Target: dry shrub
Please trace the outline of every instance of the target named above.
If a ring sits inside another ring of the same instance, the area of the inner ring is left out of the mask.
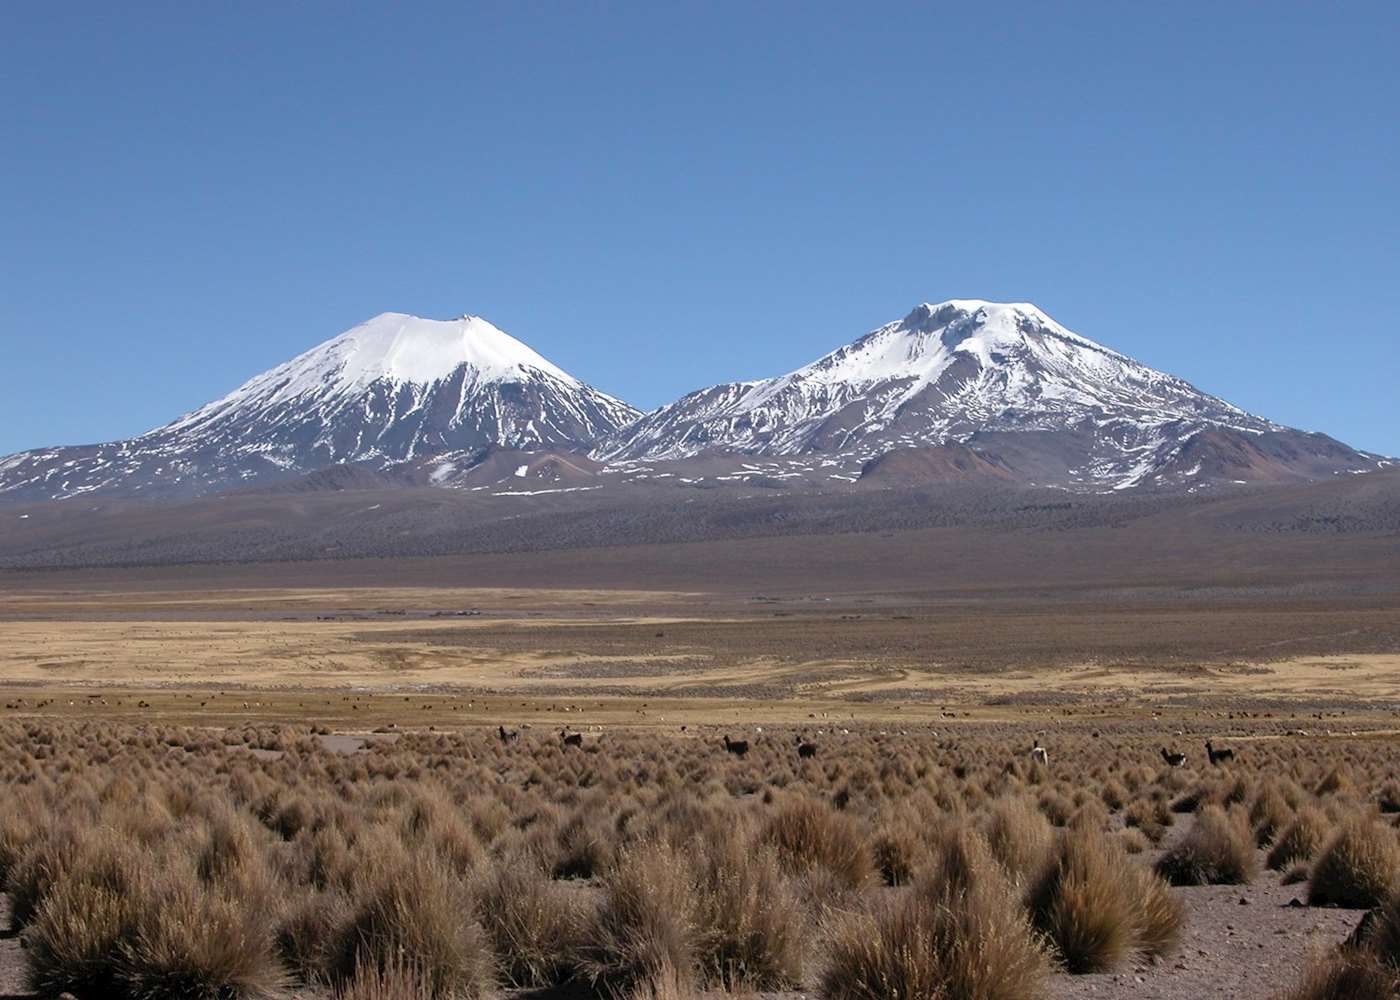
[[[503,865],[484,877],[477,890],[485,929],[500,960],[502,974],[511,986],[538,988],[559,985],[571,976],[579,938],[586,916],[586,897],[580,890],[550,880],[543,872],[528,866]]]
[[[553,866],[553,873],[556,878],[572,878],[587,879],[595,877],[611,865],[614,859],[613,836],[600,814],[592,809],[579,809],[559,826],[556,859]]]
[[[430,979],[410,963],[402,960],[392,960],[386,967],[367,966],[358,970],[352,978],[334,991],[334,1000],[434,1000],[434,994],[430,985]]]
[[[224,1000],[266,997],[284,984],[284,971],[277,956],[267,911],[207,890],[193,878],[171,873],[148,896],[132,902],[135,926],[131,941],[124,946],[119,966],[120,994],[134,1000]]]
[[[668,965],[664,965],[636,984],[627,995],[627,1000],[698,1000],[698,995],[688,983],[688,977]]]
[[[701,971],[706,981],[729,989],[776,990],[793,987],[801,979],[806,928],[798,900],[785,879],[775,852],[770,848],[746,848],[741,840],[731,838],[707,843],[697,863],[698,898],[697,917]]]
[[[1319,798],[1331,795],[1352,793],[1356,789],[1348,774],[1342,767],[1333,767],[1318,784],[1314,791],[1314,795]]]
[[[1367,816],[1348,818],[1311,865],[1308,900],[1311,905],[1329,905],[1358,908],[1369,908],[1379,905],[1387,899],[1400,881],[1400,845],[1393,830]]]
[[[1382,906],[1373,911],[1373,919],[1358,943],[1393,967],[1400,968],[1400,891],[1395,891]]]
[[[1107,829],[1109,825],[1109,816],[1106,808],[1096,799],[1089,799],[1075,811],[1068,825],[1070,829],[1079,829],[1101,831]]]
[[[1116,967],[1131,953],[1165,954],[1177,943],[1183,922],[1182,909],[1158,878],[1131,861],[1116,841],[1095,831],[1076,830],[1062,836],[1056,856],[1029,891],[1027,901],[1034,923],[1053,943],[1066,969],[1074,974],[1107,970]]]
[[[1215,884],[1247,884],[1256,876],[1258,868],[1253,835],[1245,815],[1239,810],[1228,812],[1215,804],[1202,807],[1186,836],[1157,862],[1155,871],[1173,885],[1181,886]]]
[[[194,849],[195,868],[200,880],[207,884],[226,884],[237,879],[243,870],[262,862],[262,854],[251,828],[252,820],[225,807],[209,819],[200,841]]]
[[[1126,828],[1120,832],[1119,838],[1126,852],[1132,855],[1144,853],[1151,848],[1152,842],[1140,829]]]
[[[1333,952],[1312,958],[1300,981],[1282,1000],[1396,1000],[1400,997],[1400,891],[1391,895],[1384,904],[1368,912],[1341,948]]]
[[[1281,870],[1299,862],[1309,862],[1319,849],[1326,838],[1331,827],[1331,823],[1322,811],[1312,806],[1303,806],[1296,813],[1292,821],[1285,827],[1274,842],[1267,857],[1267,865],[1272,870]]]
[[[604,899],[585,930],[579,952],[579,970],[598,988],[624,995],[645,982],[654,982],[664,973],[675,977],[677,987],[692,987],[700,949],[696,907],[697,885],[686,859],[662,842],[646,842],[624,851],[603,879]]]
[[[444,790],[436,784],[427,784],[417,790],[408,802],[402,817],[403,841],[413,854],[425,849],[432,851],[453,871],[464,877],[473,873],[482,862],[484,854],[472,827]]]
[[[337,981],[349,982],[364,968],[388,973],[396,962],[408,962],[415,968],[433,997],[481,997],[491,995],[495,979],[492,959],[481,925],[475,921],[473,904],[461,880],[438,859],[432,856],[399,862],[367,875],[367,882],[355,894],[354,912],[342,930],[332,970]]]
[[[332,978],[337,960],[336,949],[353,914],[349,897],[339,889],[319,891],[313,889],[289,903],[276,932],[276,944],[283,961],[293,973],[305,981],[322,981]]]
[[[1313,959],[1305,970],[1300,982],[1282,996],[1281,1000],[1391,1000],[1400,996],[1400,976],[1393,967],[1389,967],[1365,953],[1344,952]]]
[[[1201,783],[1179,796],[1170,803],[1170,812],[1177,814],[1189,814],[1194,813],[1212,800],[1213,791],[1210,785]]]
[[[1040,809],[1050,823],[1057,827],[1067,826],[1074,812],[1075,807],[1073,802],[1067,797],[1054,790],[1047,789],[1041,793],[1038,801]]]
[[[1138,922],[1140,951],[1152,956],[1160,957],[1172,953],[1179,945],[1185,922],[1184,909],[1179,899],[1172,894],[1167,884],[1162,879],[1142,868],[1136,868],[1140,888]]]
[[[873,874],[873,861],[858,827],[850,817],[834,810],[817,800],[788,798],[769,820],[761,838],[775,848],[784,867],[790,872],[799,873],[813,867],[823,868],[840,882],[852,888],[865,884]]]
[[[930,863],[929,846],[918,829],[907,818],[890,818],[879,825],[872,839],[871,846],[875,867],[886,885],[895,886],[910,884],[918,872]]]
[[[7,789],[6,809],[0,815],[0,887],[4,886],[12,869],[36,835],[36,831],[31,815],[30,796],[15,794],[12,789]]]
[[[1164,801],[1147,798],[1140,798],[1132,801],[1124,811],[1124,823],[1126,827],[1139,829],[1154,843],[1159,842],[1175,818]]]
[[[1228,806],[1242,803],[1250,799],[1253,793],[1252,783],[1243,775],[1238,775],[1229,784],[1217,790],[1217,800],[1221,805]]]
[[[89,848],[72,828],[53,831],[49,836],[35,839],[11,866],[5,886],[10,896],[10,922],[12,931],[20,931],[32,920],[44,898],[64,873],[74,869],[78,856]]]
[[[1249,819],[1254,829],[1256,843],[1260,848],[1269,845],[1285,826],[1291,821],[1293,812],[1284,798],[1271,784],[1263,790],[1254,800],[1250,808]]]
[[[1121,810],[1127,801],[1129,796],[1128,790],[1122,782],[1112,777],[1104,781],[1100,789],[1100,796],[1102,801],[1107,808],[1115,812]]]
[[[1040,870],[1054,846],[1055,835],[1050,823],[1043,814],[1032,802],[1020,797],[999,799],[990,806],[982,829],[991,853],[1012,880],[1020,883]]]
[[[123,945],[133,937],[134,920],[131,897],[79,879],[68,878],[60,882],[44,900],[24,934],[27,985],[40,996],[55,996],[67,992],[82,996],[109,996],[116,992],[117,961]]]
[[[846,913],[836,920],[828,934],[819,992],[829,1000],[888,1000],[892,998],[975,998],[979,1000],[1019,1000],[1040,994],[1049,964],[1016,899],[994,880],[982,879],[962,887],[936,873],[896,899],[884,897],[867,910]]]

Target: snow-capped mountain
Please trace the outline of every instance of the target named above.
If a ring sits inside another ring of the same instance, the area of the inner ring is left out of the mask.
[[[889,323],[785,376],[704,388],[646,415],[602,441],[593,456],[610,461],[663,461],[719,454],[778,456],[842,454],[869,461],[894,450],[967,446],[1023,481],[1057,485],[1124,488],[1149,484],[1174,486],[1229,478],[1236,459],[1243,470],[1270,463],[1270,478],[1311,478],[1337,471],[1376,468],[1377,460],[1319,435],[1308,435],[1274,424],[1064,328],[1032,304],[954,300],[918,306],[901,320]],[[1227,436],[1229,444],[1209,450],[1215,463],[1182,464],[1194,438],[1205,431]],[[1287,469],[1289,451],[1300,459]]]
[[[173,498],[270,485],[286,491],[436,486],[519,496],[638,487],[812,490],[966,481],[1102,490],[1135,488],[1190,490],[1213,484],[1311,480],[1392,464],[1324,436],[1282,427],[1077,334],[1029,304],[955,300],[926,305],[785,376],[704,388],[647,415],[585,384],[480,317],[438,321],[386,312],[258,376],[224,397],[140,437],[106,444],[39,449],[0,459],[0,501],[28,501],[96,494]]]
[[[142,495],[195,495],[309,472],[341,463],[362,463],[381,468],[446,452],[468,452],[486,448],[579,450],[637,416],[636,409],[578,380],[484,319],[474,316],[438,321],[385,312],[252,379],[223,398],[134,439],[98,445],[39,449],[0,459],[0,497],[31,499],[66,497],[96,492]]]

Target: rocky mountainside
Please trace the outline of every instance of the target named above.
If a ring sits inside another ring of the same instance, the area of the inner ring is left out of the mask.
[[[923,468],[934,474],[1007,476],[1023,482],[1084,488],[1185,487],[1216,481],[1299,480],[1377,468],[1379,460],[1323,436],[1284,428],[1064,328],[1032,304],[957,300],[926,305],[785,376],[714,386],[690,394],[618,430],[595,448],[594,457],[609,461],[674,461],[714,455],[779,456],[846,455],[887,476],[891,464],[875,460],[895,451],[936,449],[922,460],[906,457],[899,462],[901,481]],[[975,467],[968,455],[950,465],[947,450],[953,444],[969,450],[986,464]]]
[[[444,452],[473,452],[488,448],[579,450],[637,416],[636,409],[578,380],[482,318],[469,316],[447,322],[385,312],[248,381],[228,395],[138,438],[97,445],[40,449],[0,459],[0,495],[10,499],[64,498],[93,493],[150,496],[189,496],[304,476],[327,467],[354,463],[377,470]]]

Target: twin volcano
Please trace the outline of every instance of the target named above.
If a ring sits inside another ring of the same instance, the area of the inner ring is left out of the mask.
[[[645,414],[565,372],[479,316],[438,322],[395,313],[382,314],[248,381],[227,396],[137,438],[105,444],[39,449],[0,459],[0,499],[37,500],[87,495],[192,496],[307,477],[330,466],[352,465],[376,476],[411,467],[437,485],[457,483],[446,471],[483,466],[492,454],[530,455],[573,453],[579,475],[593,476],[661,463],[713,469],[758,458],[807,471],[838,459],[867,482],[977,478],[1085,489],[1192,489],[1212,483],[1304,480],[1373,469],[1389,463],[1328,438],[1276,425],[1068,330],[1033,305],[956,300],[924,305],[803,367],[777,378],[712,386]],[[676,482],[695,485],[705,477],[676,475]],[[829,476],[836,489],[858,476]]]

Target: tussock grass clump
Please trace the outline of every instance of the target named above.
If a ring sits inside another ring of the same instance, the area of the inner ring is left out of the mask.
[[[1355,787],[1347,771],[1341,767],[1333,766],[1319,782],[1314,791],[1314,795],[1319,798],[1339,794],[1348,794],[1354,792]]]
[[[1057,827],[1064,827],[1068,825],[1075,811],[1075,805],[1071,799],[1055,790],[1048,789],[1042,792],[1038,800],[1040,810],[1051,824]]]
[[[1107,808],[1115,812],[1121,810],[1129,799],[1129,791],[1122,782],[1114,778],[1106,779],[1100,789],[1100,796],[1102,801]]]
[[[790,798],[782,804],[763,829],[762,840],[775,848],[782,863],[788,871],[799,873],[812,867],[821,867],[846,886],[857,887],[866,883],[872,876],[874,864],[865,840],[854,820],[816,800]]]
[[[1315,959],[1306,969],[1299,983],[1282,996],[1281,1000],[1391,1000],[1400,996],[1400,973],[1368,954],[1355,952],[1343,952]]]
[[[1143,853],[1151,848],[1152,842],[1141,830],[1133,828],[1124,828],[1120,834],[1120,840],[1127,853],[1134,855]]]
[[[138,898],[134,904],[135,926],[131,941],[123,946],[117,977],[121,986],[117,993],[132,1000],[239,1000],[264,997],[285,984],[285,973],[276,953],[267,911],[202,889],[195,879],[171,876],[147,898]]]
[[[1124,823],[1126,827],[1141,830],[1154,844],[1159,842],[1174,821],[1174,816],[1163,799],[1138,798],[1129,803],[1124,811]]]
[[[1309,862],[1323,844],[1331,828],[1331,824],[1326,815],[1318,808],[1305,805],[1298,810],[1291,822],[1286,825],[1273,843],[1266,860],[1267,866],[1272,870],[1282,870],[1300,862]]]
[[[1170,954],[1178,947],[1186,921],[1184,909],[1179,899],[1172,894],[1167,884],[1159,877],[1142,868],[1138,868],[1139,902],[1138,920],[1139,950],[1147,955],[1161,957]]]
[[[578,958],[579,971],[596,986],[620,996],[664,976],[678,988],[691,988],[695,981],[700,945],[696,880],[685,858],[664,842],[647,842],[625,850],[603,880],[604,899],[584,930]]]
[[[897,899],[881,899],[865,910],[845,914],[835,922],[827,936],[819,993],[830,1000],[886,1000],[890,998],[977,998],[981,1000],[1019,1000],[1040,994],[1049,963],[1014,896],[993,880],[981,880],[961,887],[934,874]]]
[[[901,818],[892,820],[880,825],[871,842],[871,849],[876,869],[885,884],[891,886],[907,885],[912,882],[917,872],[930,863],[929,847],[917,828],[908,820]]]
[[[523,866],[501,866],[483,879],[478,888],[480,908],[485,929],[500,960],[502,975],[511,986],[526,988],[541,988],[559,985],[570,977],[587,915],[588,897],[578,889],[551,880],[538,870]]]
[[[1177,814],[1189,814],[1194,813],[1212,800],[1213,791],[1210,786],[1203,783],[1198,784],[1188,791],[1179,796],[1170,803],[1170,812]]]
[[[393,961],[386,967],[367,966],[357,970],[353,978],[338,987],[334,993],[334,1000],[434,1000],[434,994],[429,983],[429,979],[410,963],[403,961]]]
[[[1033,803],[1022,797],[1009,797],[995,801],[988,810],[983,826],[983,832],[992,855],[1014,882],[1022,882],[1040,870],[1055,844],[1055,834],[1049,821]]]
[[[668,966],[663,966],[636,984],[627,996],[627,1000],[698,1000],[698,995],[687,983],[687,977]]]
[[[331,971],[338,982],[351,982],[363,968],[390,972],[397,963],[409,962],[435,998],[486,997],[494,991],[493,959],[480,924],[476,921],[473,902],[459,878],[436,856],[400,861],[368,874],[366,883],[358,893],[354,913],[341,931],[341,939]]]
[[[796,895],[784,875],[776,854],[771,848],[747,848],[740,839],[713,840],[702,849],[697,865],[697,914],[701,973],[705,983],[730,989],[777,990],[795,986],[802,978],[806,924]]]
[[[1400,891],[1391,894],[1383,904],[1367,912],[1344,944],[1342,948],[1362,950],[1374,956],[1379,960],[1400,970]]]
[[[0,817],[0,887],[4,886],[12,869],[36,835],[29,804],[32,800],[27,792],[23,795],[9,792],[5,811]]]
[[[1387,899],[1400,883],[1400,844],[1393,830],[1369,817],[1357,816],[1347,820],[1322,849],[1311,866],[1308,897],[1309,904],[1362,908],[1378,906]]]
[[[321,891],[315,890],[289,901],[276,930],[275,941],[280,956],[291,972],[305,981],[326,981],[332,977],[337,959],[336,950],[353,915],[351,901],[345,893],[336,889]]]
[[[53,832],[49,837],[39,838],[18,856],[11,866],[5,886],[10,896],[10,930],[16,932],[22,930],[34,917],[44,898],[64,873],[77,869],[79,856],[89,847],[72,828]]]
[[[83,997],[114,996],[117,986],[117,962],[123,947],[134,936],[135,924],[131,898],[114,890],[71,877],[59,883],[40,905],[24,935],[27,987],[42,996],[55,996],[67,992]]]
[[[555,877],[565,879],[571,878],[588,879],[603,872],[614,860],[613,838],[597,811],[579,809],[558,827],[558,853],[552,870]]]
[[[1182,886],[1216,884],[1248,884],[1256,876],[1258,869],[1254,838],[1245,815],[1238,810],[1229,812],[1219,806],[1211,805],[1201,809],[1186,836],[1157,862],[1156,872],[1173,885]]]
[[[1115,969],[1131,953],[1167,954],[1177,943],[1184,920],[1182,908],[1159,879],[1130,860],[1117,842],[1095,831],[1075,830],[1062,837],[1055,856],[1029,890],[1027,900],[1034,924],[1052,941],[1065,968],[1073,974]]]
[[[1260,847],[1268,846],[1292,819],[1293,811],[1281,794],[1273,786],[1265,788],[1254,800],[1250,808],[1249,819],[1254,829],[1256,844]]]

